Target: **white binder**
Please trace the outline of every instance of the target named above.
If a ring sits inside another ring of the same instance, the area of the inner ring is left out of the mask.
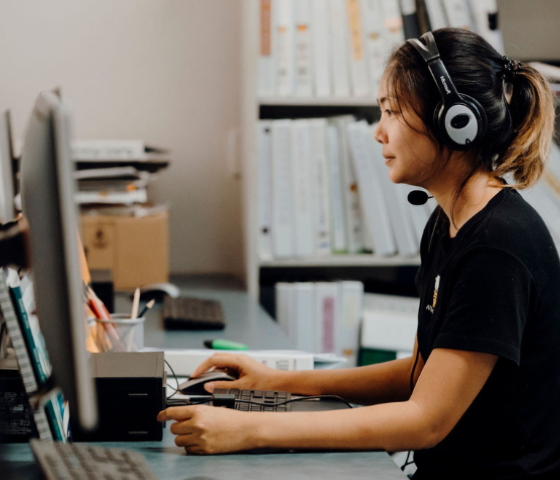
[[[391,49],[400,47],[405,41],[402,17],[398,0],[383,0],[382,4],[383,12],[383,19],[384,27],[389,43]]]
[[[363,32],[364,28],[363,23],[363,18],[364,14],[361,7],[360,0],[347,0],[346,4],[347,8],[347,13],[349,37],[349,58],[352,93],[355,96],[368,96],[370,92],[367,69],[366,57]]]
[[[348,45],[348,26],[345,0],[328,0],[330,9],[330,23],[331,27],[330,38],[331,40],[329,49],[332,55],[332,65],[331,63],[334,96],[339,97],[350,97]]]
[[[275,46],[276,32],[274,17],[274,6],[275,0],[260,0],[260,21],[259,25],[260,31],[259,55],[258,60],[258,92],[260,96],[273,96],[276,92],[276,79],[275,58],[276,44]]]
[[[293,339],[297,349],[308,352],[313,352],[315,347],[314,303],[314,283],[309,283],[299,282],[292,284],[293,293],[292,302],[292,315],[290,319],[292,326],[295,336]]]
[[[312,168],[310,134],[310,124],[308,120],[302,119],[292,121],[291,141],[292,197],[293,201],[295,244],[295,255],[299,257],[309,257],[315,253],[314,242],[315,238],[312,184]]]
[[[276,313],[276,320],[284,332],[290,337],[290,326],[289,328],[291,309],[292,311],[291,302],[291,284],[286,282],[280,282],[275,284]]]
[[[336,328],[339,322],[340,305],[339,304],[339,290],[337,282],[319,282],[315,284],[315,347],[314,351],[317,353],[335,353]]]
[[[348,245],[345,228],[345,217],[344,188],[340,162],[340,144],[336,127],[332,123],[327,126],[327,153],[330,193],[330,200],[329,204],[331,223],[331,248],[334,253],[347,253],[348,249]]]
[[[272,123],[272,174],[273,178],[272,213],[272,236],[274,257],[283,258],[294,256],[294,244],[292,197],[291,152],[291,120],[277,120]]]
[[[343,281],[339,283],[340,314],[337,326],[335,353],[348,359],[348,367],[356,366],[359,346],[359,334],[363,311],[363,302],[364,290],[362,282],[352,281]]]
[[[331,81],[331,51],[329,47],[329,37],[330,21],[327,0],[312,0],[312,47],[314,91],[316,96],[321,97],[327,97],[332,94]]]
[[[358,191],[358,185],[352,160],[350,154],[350,148],[348,140],[347,125],[355,119],[350,116],[335,117],[332,121],[338,129],[340,169],[343,188],[343,201],[345,209],[345,230],[349,253],[358,253],[364,250],[364,227],[362,215],[362,207],[360,197]]]
[[[327,162],[326,141],[325,135],[326,131],[326,118],[309,120],[310,127],[311,151],[311,165],[313,205],[314,245],[315,254],[320,255],[328,255],[332,253],[330,236],[331,226],[329,207],[330,192]]]
[[[294,32],[294,94],[297,96],[308,97],[312,97],[312,53],[311,0],[298,0],[293,4],[295,25]]]
[[[351,155],[358,181],[358,187],[362,208],[365,226],[373,240],[375,253],[382,255],[392,255],[396,253],[396,245],[393,234],[387,206],[385,193],[383,190],[381,180],[374,164],[377,160],[373,158],[370,139],[371,132],[365,120],[347,125],[347,131],[352,154]]]
[[[444,7],[446,12],[450,27],[455,28],[461,28],[472,29],[473,26],[472,23],[467,5],[466,0],[443,0]]]
[[[428,14],[430,24],[432,31],[438,29],[447,27],[448,23],[442,2],[442,0],[425,0],[425,3]]]
[[[363,0],[361,2],[364,21],[364,29],[365,47],[367,55],[367,60],[369,80],[371,92],[374,97],[377,97],[381,78],[384,72],[385,66],[389,51],[387,40],[383,38],[383,12],[381,6],[381,0]]]
[[[277,93],[281,96],[288,96],[293,94],[294,80],[294,33],[293,0],[279,0],[274,3],[275,9],[273,17],[276,21],[276,44],[277,48],[275,60],[276,60],[276,73]]]
[[[271,122],[260,120],[257,126],[258,156],[258,207],[259,229],[259,242],[258,244],[260,259],[272,259],[272,193],[273,189],[272,174],[272,161],[271,148],[272,126]]]

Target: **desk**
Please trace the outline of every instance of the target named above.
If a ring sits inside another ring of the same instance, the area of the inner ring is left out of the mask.
[[[238,454],[210,456],[187,456],[182,448],[176,447],[168,423],[162,442],[111,442],[99,444],[105,447],[133,449],[143,454],[157,477],[163,480],[238,480],[246,479],[289,480],[301,479],[342,480],[405,480],[405,476],[385,452]],[[157,347],[178,348],[200,348],[204,339],[218,337],[248,343],[251,348],[292,348],[289,339],[261,308],[252,302],[244,291],[230,284],[221,282],[218,288],[212,288],[216,281],[199,281],[195,284],[188,280],[173,279],[181,286],[182,294],[216,299],[222,302],[227,323],[226,330],[215,332],[174,332],[170,334],[162,331],[158,309],[154,309],[147,317],[145,333],[146,345]],[[37,479],[41,478],[29,447],[25,444],[0,445],[0,464],[2,480]],[[116,300],[116,310],[120,312],[128,310],[130,303],[129,296],[119,296]]]

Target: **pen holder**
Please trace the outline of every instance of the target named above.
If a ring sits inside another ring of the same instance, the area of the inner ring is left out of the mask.
[[[144,327],[145,317],[140,317],[135,319],[131,319],[129,314],[111,314],[111,320],[106,320],[94,318],[87,319],[90,326],[93,340],[100,352],[135,352],[144,349]]]

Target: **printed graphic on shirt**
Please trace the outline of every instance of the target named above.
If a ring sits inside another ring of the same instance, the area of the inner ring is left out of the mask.
[[[432,305],[427,305],[426,308],[428,310],[432,313],[434,313],[434,309],[436,305],[440,281],[440,275],[438,275],[435,279],[435,285]]]

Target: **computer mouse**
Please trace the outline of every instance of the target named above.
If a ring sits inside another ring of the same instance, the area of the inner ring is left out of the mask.
[[[142,300],[151,300],[153,297],[157,300],[161,300],[165,294],[173,298],[176,298],[180,296],[180,289],[176,286],[170,283],[164,282],[159,283],[155,283],[143,286],[140,291]]]
[[[190,378],[186,381],[180,384],[178,389],[182,394],[191,395],[210,395],[204,388],[204,385],[209,382],[218,381],[233,381],[238,379],[226,373],[225,371],[217,369],[209,372],[206,372],[195,378]]]

